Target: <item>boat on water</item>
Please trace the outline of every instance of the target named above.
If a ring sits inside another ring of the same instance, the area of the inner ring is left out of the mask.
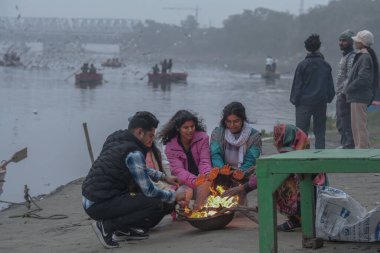
[[[151,82],[186,82],[188,74],[185,72],[170,72],[168,73],[148,73],[148,81]]]
[[[104,67],[115,68],[119,68],[123,66],[123,63],[119,62],[107,62],[109,61],[102,63],[101,66]]]
[[[264,79],[271,80],[280,79],[281,75],[281,74],[277,72],[267,71],[261,74],[261,78]]]
[[[8,53],[4,54],[3,59],[4,60],[0,60],[0,66],[9,67],[22,67],[23,65],[21,61],[19,56],[14,52],[10,52],[12,53]]]
[[[75,75],[75,83],[78,84],[101,84],[103,80],[103,75],[99,73],[83,72],[82,73],[76,74]]]

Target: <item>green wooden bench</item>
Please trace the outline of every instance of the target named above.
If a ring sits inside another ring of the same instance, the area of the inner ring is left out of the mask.
[[[323,242],[315,238],[315,217],[314,192],[312,182],[312,173],[380,173],[380,149],[358,149],[354,150],[340,149],[334,149],[330,150],[305,150],[279,154],[261,158],[257,162],[258,195],[259,217],[259,233],[260,253],[277,253],[277,232],[276,228],[277,218],[277,213],[274,194],[276,190],[289,175],[295,173],[302,174],[300,185],[302,227],[303,239],[302,243],[303,247],[308,247],[317,248],[322,246]]]

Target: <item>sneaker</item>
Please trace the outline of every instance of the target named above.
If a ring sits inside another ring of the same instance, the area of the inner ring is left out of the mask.
[[[102,244],[105,248],[115,248],[119,247],[119,244],[116,242],[112,240],[112,233],[106,233],[103,226],[102,222],[98,221],[95,221],[92,225],[92,227],[96,235]]]
[[[149,234],[142,229],[138,228],[128,228],[127,231],[115,231],[112,236],[113,241],[118,242],[122,241],[139,240],[149,239]]]
[[[289,219],[282,224],[277,226],[277,230],[285,232],[294,232],[296,229],[301,227],[301,223],[296,219]]]

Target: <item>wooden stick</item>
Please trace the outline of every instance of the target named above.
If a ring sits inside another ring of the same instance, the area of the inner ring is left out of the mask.
[[[64,81],[66,81],[71,77],[78,73],[78,70],[76,70],[76,71],[64,79]]]
[[[86,121],[85,123],[84,121],[83,125],[87,146],[89,153],[91,161],[91,163],[94,163],[94,158],[92,148],[90,141],[87,125]]]

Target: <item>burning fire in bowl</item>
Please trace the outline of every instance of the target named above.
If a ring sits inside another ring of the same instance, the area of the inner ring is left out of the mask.
[[[221,168],[213,168],[209,175],[205,176],[203,175],[198,178],[196,184],[201,185],[206,179],[212,182],[210,189],[211,194],[208,197],[205,203],[200,210],[191,210],[187,208],[179,214],[193,226],[202,230],[211,230],[223,228],[234,218],[234,208],[238,206],[239,200],[239,196],[226,197],[222,197],[223,192],[232,187],[238,185],[245,175],[243,171],[231,169],[228,165]]]

